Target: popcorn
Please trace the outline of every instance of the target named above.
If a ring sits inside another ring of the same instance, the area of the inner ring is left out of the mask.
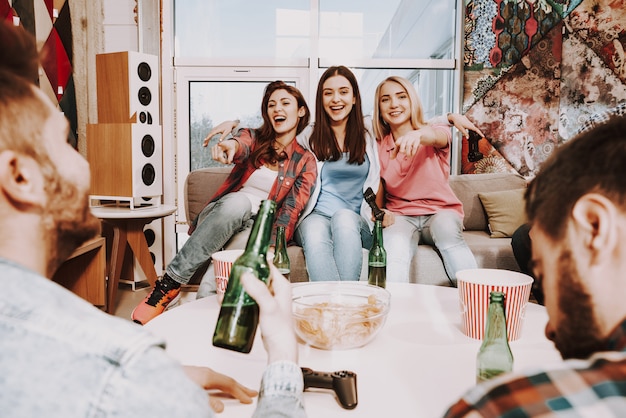
[[[385,321],[385,304],[378,300],[375,295],[369,295],[366,304],[350,304],[331,302],[321,302],[295,310],[295,325],[297,334],[311,346],[323,349],[343,349],[360,347],[370,341]]]

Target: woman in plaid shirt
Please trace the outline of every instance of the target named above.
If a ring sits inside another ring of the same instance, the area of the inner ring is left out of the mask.
[[[230,175],[193,222],[190,233],[190,237],[168,266],[162,279],[158,280],[152,292],[136,307],[131,316],[136,323],[144,324],[160,314],[180,294],[180,286],[187,283],[198,269],[208,261],[214,252],[219,250],[237,233],[251,227],[262,199],[271,199],[277,202],[277,212],[272,240],[275,239],[275,226],[285,226],[287,240],[291,239],[298,217],[312,193],[317,177],[316,161],[314,155],[299,145],[294,139],[309,123],[310,112],[303,96],[299,90],[280,81],[269,83],[264,93],[261,110],[264,123],[260,128],[252,130],[246,129],[239,132],[237,138],[221,141],[211,149],[213,159],[226,164],[236,163]]]

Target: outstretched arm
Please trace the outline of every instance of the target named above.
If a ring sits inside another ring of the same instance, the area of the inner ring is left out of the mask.
[[[268,354],[268,366],[263,376],[257,406],[254,417],[287,416],[295,418],[306,417],[302,398],[303,396],[304,384],[302,372],[297,363],[298,350],[292,315],[291,300],[291,283],[271,264],[271,279],[269,287],[251,274],[244,274],[241,279],[243,285],[247,293],[254,298],[259,305],[259,318],[263,342]]]
[[[417,152],[420,146],[431,146],[437,148],[443,148],[448,146],[451,136],[450,129],[440,125],[426,125],[417,130],[411,131],[400,137],[395,140],[395,148],[392,154],[392,158],[396,158],[397,153],[401,153],[409,157],[413,157]]]
[[[271,264],[271,277],[269,287],[264,283],[251,274],[245,274],[241,280],[246,292],[259,304],[259,322],[261,329],[263,342],[268,355],[268,363],[282,361],[297,362],[297,340],[295,334],[292,315],[291,298],[291,283]]]
[[[469,134],[469,130],[479,133],[482,138],[484,135],[479,128],[464,115],[456,113],[448,113],[448,114],[435,117],[426,122],[430,125],[439,124],[447,124],[455,126],[459,130],[463,136],[467,137]]]
[[[213,136],[220,134],[219,142],[222,142],[239,124],[239,120],[234,120],[232,121],[225,121],[219,124],[212,129],[207,135],[203,141],[203,146],[206,147]]]
[[[211,149],[211,153],[212,159],[219,162],[223,164],[230,164],[232,163],[238,148],[239,142],[233,139],[228,139],[230,140],[221,141],[214,145]]]

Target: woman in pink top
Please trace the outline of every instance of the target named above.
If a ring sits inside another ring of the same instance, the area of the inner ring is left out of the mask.
[[[380,83],[376,90],[373,126],[378,145],[381,175],[384,189],[384,206],[388,215],[384,222],[384,241],[388,256],[387,276],[390,281],[409,281],[409,267],[419,242],[435,246],[442,258],[446,272],[452,284],[456,285],[456,271],[477,267],[476,261],[462,235],[463,225],[463,207],[449,185],[451,132],[448,125],[429,125],[424,122],[421,102],[411,82],[402,77],[392,76]]]

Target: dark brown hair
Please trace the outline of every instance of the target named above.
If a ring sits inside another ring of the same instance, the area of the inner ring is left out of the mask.
[[[44,104],[41,97],[36,94],[37,87],[23,77],[0,66],[0,151],[11,150],[30,156],[40,163],[49,161],[47,154],[47,149],[42,143],[42,130],[47,120],[50,116],[50,111]]]
[[[624,178],[626,171],[626,117],[613,117],[607,122],[580,134],[559,148],[543,163],[539,172],[526,191],[526,209],[529,221],[535,224],[551,238],[558,239],[563,237],[567,223],[576,202],[584,195],[590,193],[599,193],[606,196],[626,212],[626,182]]]
[[[315,123],[310,141],[311,148],[319,161],[336,161],[341,158],[343,150],[339,149],[335,136],[330,123],[330,119],[324,109],[323,100],[323,87],[325,80],[338,75],[345,77],[351,84],[355,100],[352,110],[349,115],[346,128],[345,146],[350,154],[348,163],[362,164],[365,160],[366,147],[365,132],[362,110],[361,98],[357,81],[353,73],[346,66],[335,66],[327,69],[320,78],[317,88],[315,110]]]
[[[39,57],[34,36],[21,27],[14,26],[6,21],[0,20],[0,58],[0,68],[8,70],[32,83],[38,83]]]
[[[267,162],[273,164],[280,160],[285,158],[278,154],[273,146],[273,142],[276,136],[275,132],[268,113],[268,105],[270,97],[276,90],[284,90],[296,99],[298,109],[305,108],[305,115],[299,119],[296,132],[297,135],[308,125],[310,117],[310,111],[303,95],[297,88],[289,85],[281,81],[275,81],[268,84],[265,89],[261,107],[261,112],[263,120],[262,126],[254,131],[256,136],[256,146],[250,157],[253,164],[257,168]]]

